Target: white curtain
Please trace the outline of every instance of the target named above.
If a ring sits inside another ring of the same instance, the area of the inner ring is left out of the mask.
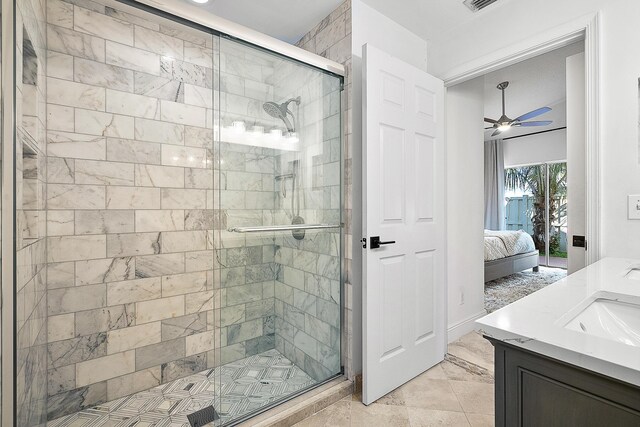
[[[503,140],[499,139],[485,142],[484,151],[485,171],[484,175],[485,191],[485,229],[496,230],[502,230],[505,228],[504,197],[504,165]]]

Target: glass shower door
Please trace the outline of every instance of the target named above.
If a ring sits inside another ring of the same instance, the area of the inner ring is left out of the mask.
[[[222,37],[220,41],[220,117],[216,145],[216,213],[221,225],[214,238],[221,293],[218,323],[220,335],[220,401],[218,409],[223,422],[238,421],[337,375],[341,370],[341,208],[342,199],[341,80],[337,77],[244,43]]]

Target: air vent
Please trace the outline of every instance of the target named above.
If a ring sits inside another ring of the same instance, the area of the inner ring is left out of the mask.
[[[464,4],[473,12],[476,12],[496,2],[498,0],[464,0]]]

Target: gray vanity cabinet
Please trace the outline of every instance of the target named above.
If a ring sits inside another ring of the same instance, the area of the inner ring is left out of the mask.
[[[496,427],[532,426],[541,427],[615,427],[640,426],[640,388],[575,366],[486,337],[495,347],[495,383]]]

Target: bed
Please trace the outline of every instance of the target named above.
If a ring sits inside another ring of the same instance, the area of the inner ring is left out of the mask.
[[[501,231],[485,230],[484,234],[485,252],[484,256],[485,264],[485,282],[493,280],[532,268],[535,273],[539,270],[539,253],[536,249],[532,238],[529,234],[521,230],[515,231]]]

